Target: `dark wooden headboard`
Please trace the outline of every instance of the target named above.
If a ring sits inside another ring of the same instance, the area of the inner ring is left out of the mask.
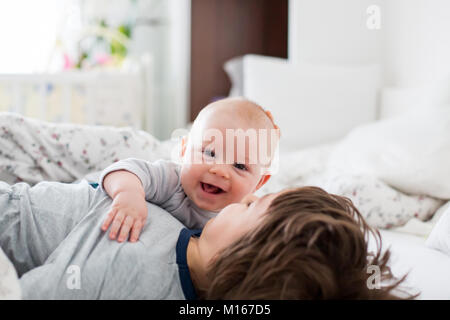
[[[288,44],[288,0],[192,0],[191,46],[190,117],[193,121],[201,109],[214,100],[228,95],[231,85],[222,65],[228,60],[234,57],[250,53],[287,58]]]

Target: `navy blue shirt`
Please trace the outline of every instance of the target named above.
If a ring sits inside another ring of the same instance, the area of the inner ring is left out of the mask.
[[[201,229],[192,230],[185,228],[183,228],[180,233],[176,247],[176,261],[178,265],[179,269],[179,273],[182,289],[185,296],[187,300],[196,300],[197,296],[191,277],[189,269],[187,263],[187,256],[186,256],[189,240],[192,236],[199,237],[202,231]]]

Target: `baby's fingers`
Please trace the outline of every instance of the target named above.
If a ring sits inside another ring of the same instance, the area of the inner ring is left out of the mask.
[[[128,216],[127,216],[124,221],[121,227],[119,236],[117,240],[120,242],[122,242],[128,238],[129,232],[133,224],[134,220],[132,217]]]
[[[125,218],[125,216],[122,212],[118,212],[115,217],[113,222],[112,222],[110,234],[110,239],[115,239],[123,222]]]
[[[144,223],[143,224],[142,220],[139,219],[137,220],[136,220],[132,228],[130,238],[130,242],[135,242],[137,241],[142,230]]]
[[[115,216],[118,210],[113,208],[108,214],[107,217],[101,227],[102,230],[105,231],[108,229]]]

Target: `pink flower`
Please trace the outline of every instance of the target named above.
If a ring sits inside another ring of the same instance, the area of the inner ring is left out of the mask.
[[[109,63],[112,59],[113,58],[109,55],[105,53],[100,53],[95,56],[95,60],[97,64],[103,65]]]
[[[73,68],[75,64],[73,62],[67,54],[64,54],[64,64],[63,68],[64,70],[68,70]]]

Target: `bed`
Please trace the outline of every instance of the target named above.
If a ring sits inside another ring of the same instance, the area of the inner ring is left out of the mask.
[[[342,142],[337,142],[294,150],[280,151],[278,171],[257,194],[272,192],[291,186],[316,185],[329,191],[351,197],[372,226],[380,228],[384,248],[390,247],[392,253],[391,268],[398,277],[409,271],[406,284],[409,292],[421,292],[419,299],[450,299],[450,279],[446,274],[450,267],[450,255],[431,248],[426,245],[427,238],[442,214],[450,206],[450,202],[426,196],[407,194],[394,189],[380,180],[364,175],[349,175],[342,172],[336,175],[336,169],[329,169],[330,160]],[[178,140],[159,141],[147,133],[131,128],[118,128],[102,126],[59,125],[22,117],[16,114],[0,114],[0,123],[3,133],[0,137],[0,146],[4,153],[0,158],[0,171],[1,179],[10,182],[26,181],[32,184],[44,180],[54,180],[69,182],[84,179],[95,182],[98,177],[98,170],[120,158],[131,156],[154,160],[158,158],[175,159]],[[15,281],[16,277],[13,267],[0,255],[0,294],[2,298],[20,298],[20,291]],[[376,216],[368,216],[368,212],[374,207],[378,207],[383,203],[382,211],[386,214],[383,218]],[[382,187],[376,191],[367,186],[378,184]],[[367,202],[367,197],[377,198],[374,203]],[[32,134],[40,130],[40,135]],[[10,131],[5,134],[5,127]],[[397,218],[398,212],[403,214]]]
[[[337,147],[339,143],[307,148],[299,151],[280,153],[280,170],[257,194],[261,195],[268,192],[274,192],[285,187],[309,185],[315,185],[323,188],[327,191],[350,197],[369,223],[380,231],[382,239],[382,248],[391,250],[391,259],[390,266],[394,275],[400,277],[409,273],[402,287],[409,293],[420,295],[416,298],[420,300],[437,299],[450,299],[450,278],[448,272],[450,265],[450,251],[442,252],[436,248],[432,248],[427,244],[430,234],[445,213],[450,216],[450,202],[425,196],[414,196],[397,190],[377,179],[362,175],[353,180],[353,175],[344,173],[338,175],[328,168],[330,157]],[[379,207],[385,217],[369,216],[370,212]],[[302,168],[294,169],[291,164],[295,160],[302,164]],[[375,241],[369,243],[370,250],[375,250]],[[379,184],[381,189],[370,188],[374,184]],[[370,203],[367,199],[373,196],[376,200]],[[450,238],[450,229],[446,229],[448,236]],[[358,193],[353,193],[356,188]]]
[[[388,248],[392,251],[391,269],[397,277],[409,272],[405,287],[411,293],[420,293],[417,299],[450,299],[450,252],[431,236],[439,231],[444,243],[450,234],[441,220],[450,215],[450,106],[441,106],[417,111],[389,119],[379,119],[376,99],[379,88],[379,69],[375,66],[340,67],[308,65],[292,66],[280,59],[255,56],[247,56],[231,61],[226,66],[234,85],[233,92],[258,102],[272,112],[281,130],[282,141],[274,168],[275,175],[256,194],[260,195],[295,186],[313,185],[321,187],[330,192],[349,197],[359,209],[370,225],[380,230],[384,249]],[[33,184],[43,180],[71,182],[81,179],[96,182],[98,171],[117,160],[132,157],[154,160],[161,158],[177,161],[179,139],[160,141],[146,132],[129,127],[92,126],[69,124],[54,124],[9,113],[0,113],[0,179],[12,183],[23,181]],[[0,298],[20,298],[13,272],[0,254]],[[235,74],[236,66],[243,68]],[[369,241],[371,249],[376,243]]]
[[[410,108],[411,98],[430,101],[420,88],[407,88],[383,87],[380,75],[380,65],[323,65],[304,62],[292,64],[289,60],[254,55],[233,58],[224,65],[233,85],[231,94],[244,96],[271,110],[281,129],[282,141],[280,147],[278,173],[259,191],[261,194],[292,186],[315,185],[331,192],[349,197],[356,205],[371,226],[380,229],[384,249],[390,248],[392,254],[391,269],[395,275],[400,276],[408,272],[405,288],[408,292],[419,293],[418,299],[450,299],[450,208],[450,116],[450,101]],[[395,94],[395,102],[388,98]]]

